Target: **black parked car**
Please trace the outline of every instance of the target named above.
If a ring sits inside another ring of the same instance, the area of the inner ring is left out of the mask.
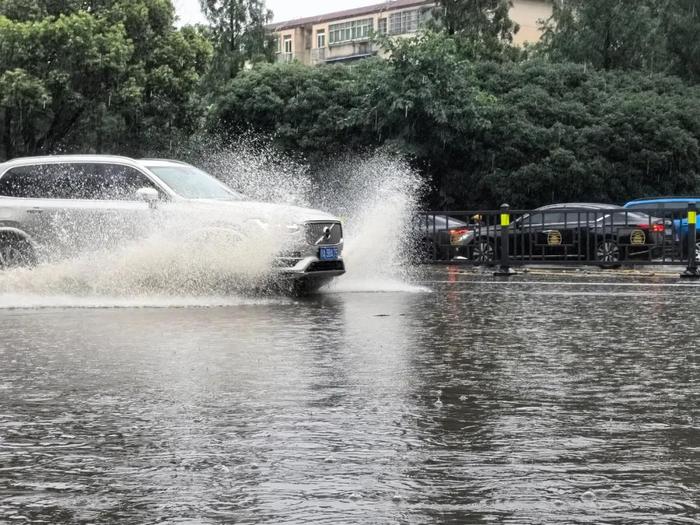
[[[468,223],[446,215],[425,214],[417,216],[414,221],[414,227],[419,244],[419,255],[422,260],[449,260],[461,256],[468,256],[467,248],[473,240],[473,229]]]
[[[615,265],[622,260],[638,258],[653,258],[660,255],[668,229],[664,221],[639,212],[633,212],[613,205],[583,203],[567,203],[545,206],[517,218],[512,223],[509,238],[509,254],[511,258],[522,262],[548,260],[569,260],[592,261],[607,265]],[[484,264],[492,263],[499,257],[502,227],[477,228],[470,251],[470,256],[473,261]]]

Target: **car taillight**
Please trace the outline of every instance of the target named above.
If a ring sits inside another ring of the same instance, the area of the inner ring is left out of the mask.
[[[661,233],[665,231],[665,225],[660,223],[656,223],[651,225],[644,223],[646,224],[641,224],[636,227],[643,230],[649,230],[656,233]]]
[[[456,244],[463,237],[468,234],[472,230],[464,228],[457,229],[453,229],[449,230],[450,238],[450,244]]]

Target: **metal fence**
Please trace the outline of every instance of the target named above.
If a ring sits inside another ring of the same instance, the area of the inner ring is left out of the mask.
[[[426,211],[418,214],[417,223],[421,259],[425,262],[493,266],[498,267],[497,273],[507,275],[517,266],[544,264],[613,267],[636,265],[662,265],[685,266],[684,276],[699,277],[700,249],[696,229],[697,210],[693,203],[685,209],[640,208],[635,209],[590,207],[548,207],[535,210],[511,210],[506,204],[499,210],[446,211]]]

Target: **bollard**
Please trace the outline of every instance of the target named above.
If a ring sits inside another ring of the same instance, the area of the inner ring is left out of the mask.
[[[697,254],[697,207],[695,203],[690,203],[688,206],[687,220],[688,224],[687,240],[688,244],[688,267],[681,275],[682,278],[691,278],[695,279],[700,278],[700,271],[698,267]]]
[[[493,274],[496,276],[510,276],[515,275],[516,272],[510,267],[509,246],[510,229],[510,206],[507,204],[503,204],[500,209],[500,224],[501,228],[500,233],[500,242],[501,246],[500,253],[500,265],[498,270]]]

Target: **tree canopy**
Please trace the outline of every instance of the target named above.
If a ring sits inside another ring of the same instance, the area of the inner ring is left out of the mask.
[[[89,2],[90,10],[81,1],[3,0],[0,5],[0,154],[5,157],[54,151],[69,147],[93,151],[137,151],[145,141],[162,148],[180,135],[185,136],[196,129],[201,113],[194,95],[200,77],[207,70],[212,46],[193,28],[174,29],[174,8],[169,0],[122,0]]]
[[[500,39],[508,42],[512,41],[513,33],[518,31],[518,26],[511,19],[509,15],[513,4],[512,0],[437,0],[434,11],[436,19],[441,23],[449,35],[459,35],[477,41]]]
[[[636,0],[632,2],[625,0],[568,0],[553,3],[553,17],[546,23],[541,50],[553,61],[572,61],[607,70],[614,69],[641,70],[653,72],[673,72],[695,82],[700,78],[700,4],[695,0]]]
[[[510,44],[517,28],[509,17],[510,0],[439,0],[428,29],[412,37],[381,40],[389,55],[350,64],[310,67],[295,63],[274,65],[267,24],[271,17],[262,0],[200,0],[209,26],[176,28],[172,0],[0,0],[0,159],[29,154],[62,152],[103,152],[138,155],[187,150],[189,140],[252,133],[270,137],[276,146],[317,166],[338,154],[387,146],[407,157],[433,183],[433,204],[462,207],[494,206],[506,201],[522,208],[562,200],[620,201],[646,194],[697,193],[700,189],[700,14],[697,0],[569,0],[555,3],[553,18],[546,23],[541,44],[519,51]]]
[[[388,145],[409,156],[433,180],[436,203],[462,207],[495,206],[505,200],[516,206],[535,206],[546,202],[585,199],[615,203],[644,194],[697,192],[700,175],[700,90],[670,76],[599,70],[572,64],[553,64],[541,59],[524,62],[474,62],[458,57],[456,39],[440,34],[426,34],[417,39],[397,41],[390,60],[368,60],[353,65],[310,68],[297,64],[264,66],[242,73],[232,81],[214,109],[213,126],[234,133],[252,129],[274,136],[277,143],[287,151],[321,159],[336,152]]]
[[[510,17],[510,11],[513,5],[512,0],[437,0],[433,13],[434,23],[430,25],[435,29],[443,31],[455,38],[461,49],[462,54],[467,53],[475,59],[496,57],[511,49],[514,34],[519,31],[519,27]]]
[[[216,57],[213,63],[212,76],[214,80],[227,80],[234,77],[244,66],[246,62],[255,63],[271,59],[273,55],[272,40],[265,26],[272,20],[272,12],[265,8],[265,0],[199,0],[203,12],[209,22],[215,45]]]

